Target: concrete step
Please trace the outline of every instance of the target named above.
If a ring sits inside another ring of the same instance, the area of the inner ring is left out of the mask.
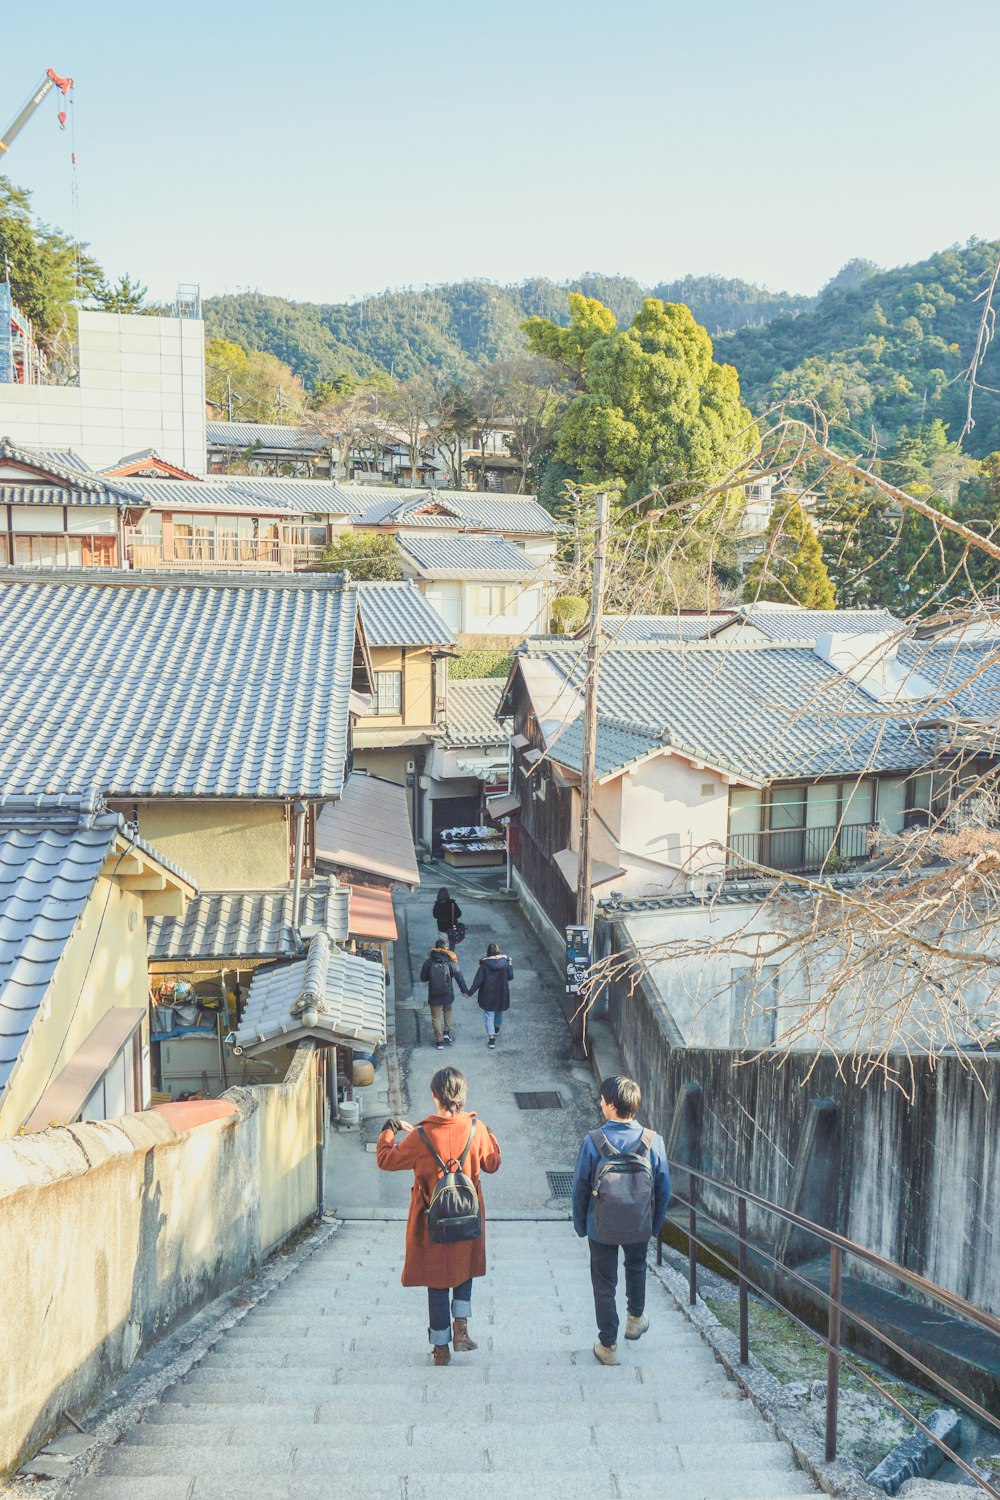
[[[239,1446],[265,1433],[270,1441],[287,1439],[290,1444],[339,1442],[341,1434],[373,1429],[378,1449],[396,1442],[413,1447],[440,1441],[443,1427],[449,1425],[448,1441],[502,1443],[528,1435],[532,1443],[555,1441],[598,1447],[629,1441],[621,1432],[632,1433],[639,1419],[591,1421],[581,1402],[572,1411],[549,1404],[544,1419],[532,1408],[530,1420],[488,1418],[488,1403],[472,1412],[453,1403],[444,1416],[431,1403],[393,1414],[391,1424],[370,1410],[346,1417],[343,1409],[321,1406],[297,1411],[286,1406],[263,1421],[265,1408],[214,1408],[211,1413],[175,1407],[167,1420],[154,1420],[152,1413],[126,1436],[126,1443],[171,1446],[183,1441],[197,1445],[219,1439]],[[699,1409],[696,1415],[675,1413],[666,1421],[651,1401],[644,1404],[643,1417],[659,1443],[685,1445],[701,1442],[773,1443],[758,1427],[735,1410]],[[188,1418],[185,1422],[175,1419],[178,1410]]]
[[[311,1411],[315,1422],[381,1428],[386,1416],[383,1403],[361,1402],[348,1386],[334,1387],[319,1402],[286,1391],[284,1402],[273,1400],[250,1401],[235,1397],[228,1381],[217,1402],[166,1400],[147,1411],[142,1424],[169,1427],[212,1421],[231,1427],[245,1421],[284,1421],[291,1412],[300,1412],[302,1421],[310,1420],[305,1414]],[[405,1415],[422,1425],[443,1427],[458,1422],[506,1425],[513,1420],[518,1429],[565,1421],[590,1421],[593,1415],[589,1406],[585,1409],[578,1392],[573,1401],[533,1401],[508,1418],[506,1401],[492,1402],[489,1388],[480,1388],[475,1403],[465,1399],[445,1400],[420,1400],[420,1391]],[[597,1425],[675,1424],[689,1431],[691,1419],[677,1412],[664,1414],[664,1403],[636,1394],[624,1402],[616,1402],[610,1412],[602,1408]],[[699,1422],[709,1427],[718,1415],[734,1421],[756,1422],[756,1414],[746,1404],[721,1399],[698,1407]]]
[[[370,1377],[377,1382],[386,1374],[425,1367],[429,1358],[429,1343],[414,1329],[412,1342],[402,1343],[398,1335],[390,1347],[385,1341],[365,1338],[362,1331],[355,1337],[305,1347],[305,1342],[286,1345],[240,1346],[221,1345],[199,1363],[203,1371],[243,1373],[258,1378],[265,1372],[279,1369],[327,1374],[349,1365],[361,1380]],[[482,1348],[476,1353],[456,1356],[464,1369],[470,1360],[501,1381],[521,1380],[530,1383],[538,1373],[594,1364],[593,1339],[581,1339],[579,1333],[573,1348],[541,1349],[532,1354],[506,1352],[499,1357]],[[619,1354],[623,1367],[648,1370],[650,1378],[682,1386],[686,1380],[702,1375],[722,1379],[722,1371],[707,1350],[668,1355],[669,1363],[661,1362],[646,1343],[619,1341]]]
[[[527,1460],[523,1439],[484,1440],[485,1428],[474,1445],[432,1442],[422,1446],[380,1442],[376,1450],[368,1439],[354,1443],[319,1441],[298,1447],[264,1434],[251,1446],[224,1445],[218,1432],[210,1442],[118,1446],[100,1459],[97,1474],[138,1478],[211,1476],[219,1479],[263,1481],[281,1477],[320,1476],[353,1470],[357,1483],[377,1458],[378,1470],[408,1476],[472,1476],[489,1473],[523,1476],[528,1461],[533,1475],[572,1473],[590,1476],[622,1471],[628,1476],[630,1494],[633,1474],[644,1471],[659,1476],[663,1500],[673,1492],[673,1476],[697,1476],[711,1500],[732,1492],[734,1476],[745,1491],[751,1482],[764,1494],[767,1481],[780,1494],[780,1475],[790,1473],[796,1481],[803,1477],[794,1467],[790,1451],[776,1443],[726,1442],[723,1461],[718,1447],[708,1453],[703,1445],[685,1445],[685,1456],[678,1445],[657,1442],[655,1431],[606,1446],[559,1447],[558,1428],[551,1447],[534,1447]]]
[[[803,1475],[766,1473],[750,1475],[733,1490],[732,1479],[719,1490],[708,1490],[701,1475],[675,1474],[666,1483],[659,1475],[627,1471],[617,1485],[611,1473],[589,1476],[585,1493],[589,1500],[609,1500],[625,1492],[639,1500],[732,1500],[779,1500],[814,1493]],[[245,1500],[253,1491],[241,1482],[203,1474],[189,1482],[169,1476],[102,1476],[79,1479],[72,1488],[73,1500]],[[368,1471],[361,1485],[357,1474],[330,1473],[321,1478],[269,1479],[266,1490],[267,1500],[359,1500],[400,1500],[402,1485],[398,1476],[374,1476]],[[512,1500],[510,1474],[466,1475],[462,1483],[462,1500]],[[545,1500],[580,1500],[580,1478],[578,1474],[545,1476]],[[409,1475],[406,1481],[406,1500],[441,1500],[442,1490],[433,1476]]]

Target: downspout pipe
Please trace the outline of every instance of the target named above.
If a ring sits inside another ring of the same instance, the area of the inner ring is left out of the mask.
[[[298,931],[300,919],[300,909],[301,887],[304,847],[305,821],[308,809],[304,802],[297,801],[292,805],[296,820],[294,864],[292,899],[292,926]]]

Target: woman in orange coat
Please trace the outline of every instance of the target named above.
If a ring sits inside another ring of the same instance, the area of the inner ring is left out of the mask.
[[[430,1083],[435,1112],[420,1123],[438,1156],[446,1163],[459,1159],[469,1146],[463,1169],[478,1192],[483,1231],[479,1238],[451,1244],[432,1243],[428,1232],[426,1207],[441,1170],[416,1129],[406,1121],[387,1120],[377,1143],[377,1164],[382,1171],[413,1170],[414,1177],[407,1228],[405,1261],[401,1280],[404,1286],[422,1286],[428,1288],[429,1334],[435,1366],[450,1363],[450,1341],[456,1352],[474,1350],[477,1346],[468,1335],[473,1278],[486,1275],[485,1212],[479,1174],[497,1172],[501,1162],[500,1147],[490,1130],[464,1109],[468,1084],[462,1072],[449,1066],[436,1072]]]

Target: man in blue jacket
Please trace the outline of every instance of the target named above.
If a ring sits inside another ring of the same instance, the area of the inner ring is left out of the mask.
[[[642,1127],[636,1119],[641,1100],[640,1086],[631,1078],[616,1076],[604,1079],[600,1087],[600,1104],[605,1123],[602,1129],[588,1133],[581,1145],[573,1180],[573,1219],[577,1236],[588,1238],[598,1335],[593,1354],[605,1366],[619,1365],[617,1342],[619,1323],[616,1301],[619,1245],[623,1249],[627,1306],[625,1339],[636,1340],[650,1327],[645,1311],[646,1267],[649,1238],[660,1234],[667,1212],[671,1188],[663,1137]],[[640,1239],[628,1241],[629,1225],[640,1221],[651,1230]],[[651,1206],[642,1202],[646,1190],[651,1193]]]

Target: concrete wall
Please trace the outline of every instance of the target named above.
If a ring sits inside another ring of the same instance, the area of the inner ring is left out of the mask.
[[[269,1252],[317,1210],[317,1071],[312,1047],[300,1048],[283,1083],[229,1092],[236,1115],[179,1133],[157,1112],[54,1130],[0,1144],[0,1474],[16,1466],[63,1425],[63,1408],[83,1416],[133,1361],[209,1301],[256,1272]]]
[[[285,885],[289,880],[289,836],[283,804],[239,800],[223,801],[183,801],[174,799],[139,803],[139,826],[141,835],[195,880],[201,890],[261,889]],[[133,804],[117,804],[129,817]]]
[[[609,1017],[627,1068],[643,1088],[643,1117],[666,1134],[682,1085],[696,1082],[703,1090],[702,1169],[788,1207],[793,1166],[811,1100],[832,1098],[839,1112],[842,1147],[838,1171],[836,1227],[851,1238],[994,1313],[1000,1311],[1000,1081],[1000,1060],[977,1060],[978,1081],[962,1058],[900,1057],[900,1088],[876,1082],[862,1089],[839,1058],[806,1053],[756,1061],[749,1053],[678,1047],[668,1014],[650,985],[642,983],[630,994],[624,981],[609,996]],[[774,1244],[775,1220],[750,1209],[750,1233]],[[707,1194],[709,1210],[730,1224],[736,1209],[729,1196]],[[851,1274],[869,1275],[862,1263],[849,1262]]]
[[[196,474],[205,473],[206,453],[204,351],[204,324],[199,320],[87,312],[79,312],[79,385],[70,386],[0,384],[0,431],[20,443],[52,449],[71,448],[94,466],[109,465],[125,455],[153,446],[161,456]]]
[[[148,1007],[146,936],[141,894],[124,891],[118,883],[101,876],[66,948],[45,1000],[0,1101],[0,1137],[13,1136],[24,1123],[49,1083],[81,1046],[99,1020],[113,1007]],[[148,1022],[143,1022],[144,1086],[148,1091]]]

